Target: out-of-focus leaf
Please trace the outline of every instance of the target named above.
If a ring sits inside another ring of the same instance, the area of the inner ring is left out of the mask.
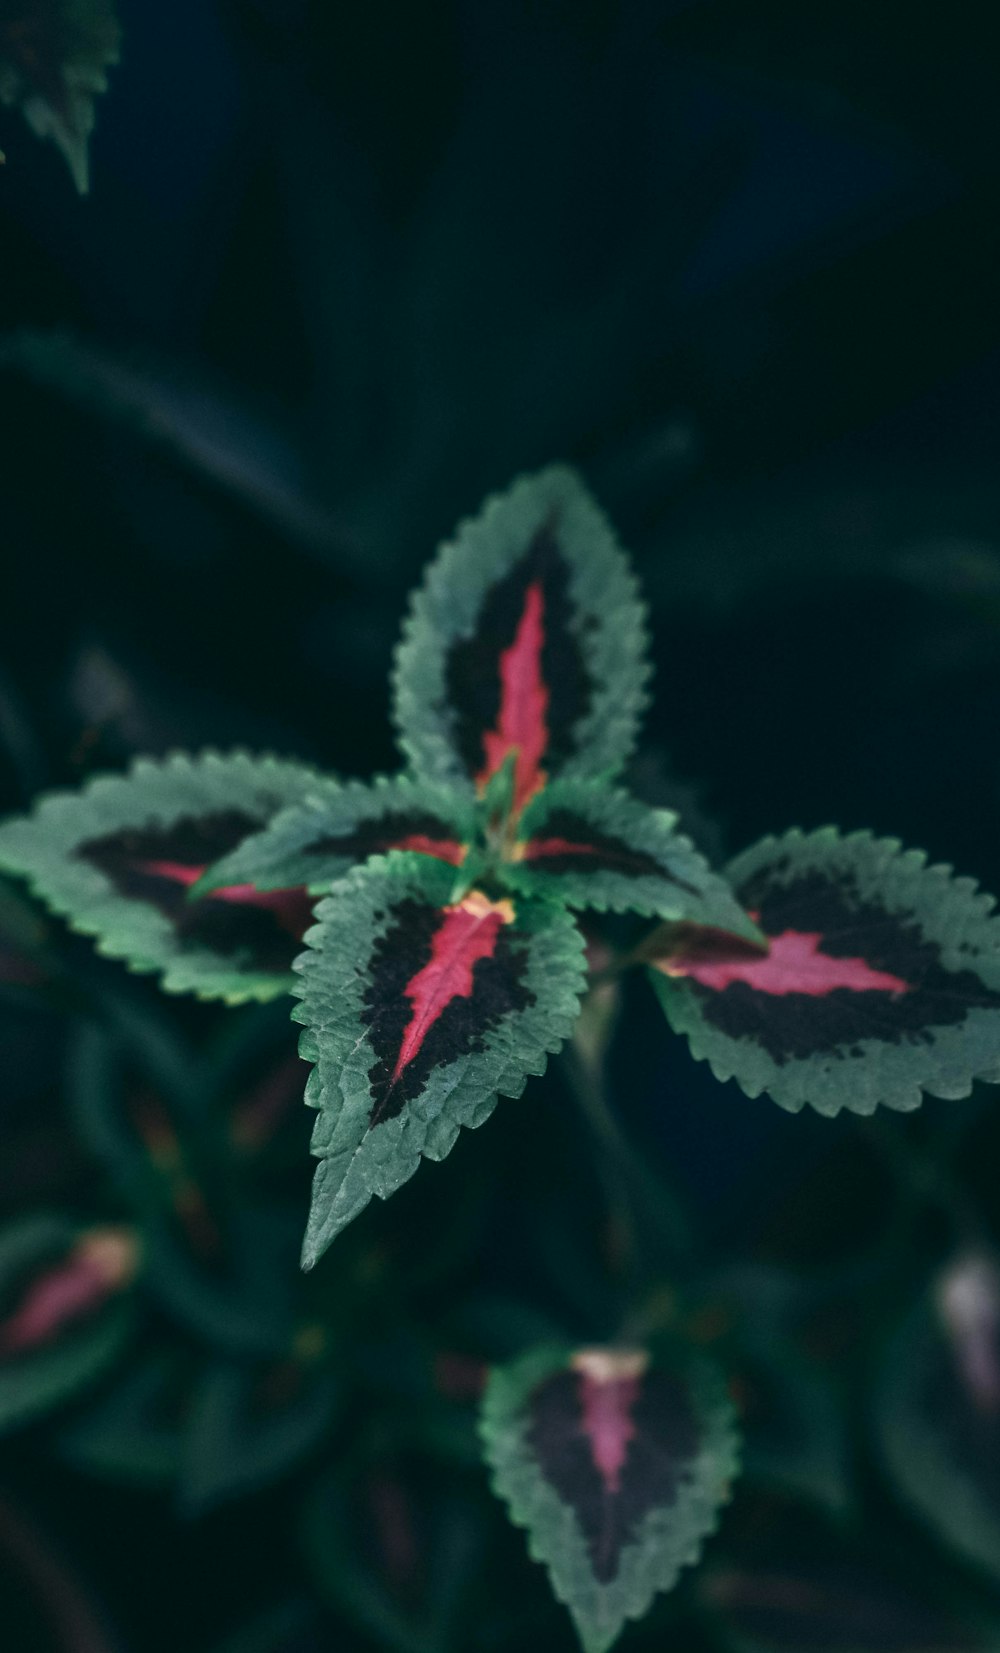
[[[164,1221],[152,1227],[148,1240],[147,1286],[178,1321],[209,1347],[238,1356],[263,1357],[280,1355],[290,1342],[295,1324],[295,1291],[300,1279],[296,1266],[297,1232],[293,1221],[277,1210],[246,1206],[229,1213],[213,1236],[218,1242],[209,1250],[198,1250],[177,1223]]]
[[[487,1525],[483,1504],[476,1497],[465,1474],[387,1450],[368,1457],[361,1453],[329,1472],[318,1484],[305,1510],[304,1541],[316,1583],[333,1608],[379,1645],[396,1653],[464,1653],[474,1632],[470,1617],[470,1598],[486,1561]]]
[[[139,1261],[138,1239],[131,1230],[114,1227],[81,1228],[57,1216],[28,1218],[0,1234],[0,1429],[9,1429],[61,1402],[112,1362],[125,1342],[132,1320],[130,1290]]]
[[[696,1560],[729,1495],[738,1460],[732,1408],[716,1369],[686,1353],[654,1363],[645,1351],[608,1348],[578,1350],[539,1349],[492,1373],[482,1406],[482,1437],[495,1488],[517,1525],[527,1528],[530,1555],[547,1566],[554,1592],[570,1611],[586,1653],[606,1653],[630,1619],[644,1616],[657,1592],[671,1590],[683,1568]]]
[[[736,1513],[724,1547],[730,1552],[721,1560],[713,1558],[698,1576],[695,1588],[700,1599],[718,1618],[726,1633],[723,1645],[737,1653],[974,1653],[986,1653],[997,1645],[975,1620],[955,1611],[936,1593],[932,1581],[907,1558],[888,1558],[870,1536],[852,1537],[803,1506],[777,1501],[753,1502],[741,1522]]]
[[[98,775],[77,793],[59,792],[43,798],[30,816],[12,819],[0,825],[0,867],[28,880],[33,890],[76,929],[97,938],[99,951],[126,961],[134,971],[161,973],[165,988],[233,1002],[276,997],[289,989],[291,964],[311,915],[311,904],[300,891],[261,895],[245,886],[217,892],[204,900],[189,900],[189,891],[210,864],[268,823],[283,807],[308,795],[317,777],[306,764],[237,752],[224,755],[209,751],[190,757],[177,753],[162,761],[138,759],[126,775]]]
[[[887,1348],[876,1398],[877,1431],[884,1463],[901,1495],[922,1520],[969,1561],[1000,1579],[1000,1268],[995,1258],[984,1253],[960,1254],[939,1276],[933,1288],[910,1311]]]
[[[249,1364],[221,1363],[211,1366],[199,1384],[183,1445],[179,1495],[184,1511],[198,1515],[222,1502],[255,1490],[290,1472],[310,1451],[318,1450],[334,1416],[339,1387],[330,1372],[312,1358],[313,1350],[301,1341],[323,1337],[318,1327],[300,1333],[300,1343],[286,1355],[266,1363]]]
[[[331,1653],[330,1632],[322,1623],[316,1609],[307,1601],[293,1600],[268,1611],[227,1639],[215,1649],[213,1653]]]
[[[85,195],[89,186],[88,141],[95,122],[95,99],[107,89],[107,70],[118,62],[121,34],[113,0],[2,0],[0,7],[0,103],[20,107],[31,129],[41,138],[51,138],[64,155],[78,190]]]
[[[196,1358],[188,1351],[174,1347],[153,1349],[127,1368],[60,1431],[56,1441],[60,1454],[80,1469],[106,1478],[146,1486],[168,1486],[179,1476],[182,1457],[182,1441],[191,1410],[197,1370]]]

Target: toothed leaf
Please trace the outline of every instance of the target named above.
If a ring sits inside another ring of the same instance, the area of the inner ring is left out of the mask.
[[[766,957],[717,942],[666,955],[651,973],[672,1027],[687,1035],[695,1057],[708,1059],[717,1079],[734,1078],[751,1098],[764,1092],[793,1113],[807,1103],[829,1117],[845,1108],[868,1115],[880,1104],[903,1110],[917,1108],[925,1092],[944,1098],[965,1097],[975,1078],[1000,1083],[1000,920],[991,915],[994,901],[944,866],[928,866],[924,855],[863,832],[843,837],[830,827],[806,836],[795,830],[778,839],[767,838],[737,858],[726,871],[737,897],[771,941]]]
[[[556,781],[529,804],[519,822],[513,863],[503,869],[509,885],[524,894],[559,899],[571,907],[613,909],[687,920],[754,939],[759,935],[724,880],[717,876],[685,837],[675,831],[676,816],[668,811],[650,809],[622,791],[587,781]]]
[[[480,791],[516,750],[515,804],[519,808],[549,777],[615,774],[630,754],[645,698],[645,622],[636,584],[607,520],[573,471],[555,467],[516,482],[506,493],[489,499],[479,517],[461,524],[454,540],[443,548],[414,597],[395,665],[395,714],[402,747],[419,772],[452,784],[473,782]]]
[[[0,103],[20,108],[31,130],[40,138],[51,138],[64,155],[79,193],[86,194],[89,184],[88,141],[94,125],[96,97],[107,89],[107,70],[118,62],[121,32],[112,0],[5,0],[0,10]]]
[[[453,905],[454,869],[426,856],[377,859],[346,877],[317,910],[318,923],[308,934],[309,949],[297,962],[301,1003],[292,1014],[306,1026],[300,1053],[316,1065],[305,1098],[319,1109],[311,1150],[319,1157],[303,1260],[310,1267],[338,1232],[377,1194],[385,1199],[413,1174],[421,1156],[440,1160],[449,1152],[462,1125],[478,1126],[489,1116],[499,1095],[519,1096],[528,1075],[540,1073],[571,1031],[583,986],[583,942],[569,914],[539,904],[492,900],[475,890]]]
[[[0,867],[28,879],[34,891],[76,929],[97,937],[99,952],[126,961],[134,971],[161,971],[165,988],[235,1002],[273,997],[290,989],[290,966],[311,917],[311,904],[303,891],[290,890],[264,896],[246,885],[220,890],[200,901],[188,895],[206,868],[315,788],[318,778],[307,766],[238,752],[228,755],[209,752],[193,757],[176,754],[163,761],[138,760],[125,776],[98,776],[77,793],[54,793],[41,801],[31,815],[0,825]]]
[[[132,1232],[123,1228],[97,1227],[82,1230],[59,1218],[36,1217],[24,1220],[0,1234],[0,1431],[6,1430],[59,1403],[110,1363],[123,1345],[131,1322],[129,1290],[138,1264],[138,1245]]]
[[[698,1558],[704,1538],[714,1530],[719,1507],[726,1501],[738,1461],[732,1409],[716,1369],[683,1353],[655,1363],[641,1350],[546,1348],[493,1372],[482,1404],[482,1438],[496,1493],[507,1503],[513,1522],[528,1529],[530,1554],[547,1566],[555,1593],[572,1614],[586,1653],[602,1653],[614,1643],[628,1619],[643,1616],[656,1593],[672,1588],[682,1568]]]
[[[250,838],[211,868],[200,888],[247,884],[266,890],[303,886],[323,891],[353,866],[394,849],[425,854],[457,866],[475,827],[470,802],[443,788],[422,784],[405,777],[378,778],[372,783],[323,781],[306,801],[283,810],[265,830]]]

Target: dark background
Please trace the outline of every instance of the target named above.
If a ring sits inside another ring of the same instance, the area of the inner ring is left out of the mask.
[[[77,199],[63,161],[9,110],[0,117],[0,490],[4,546],[0,641],[0,787],[5,808],[142,751],[236,743],[311,757],[344,774],[394,766],[385,677],[406,593],[437,541],[490,490],[554,458],[578,464],[632,550],[651,604],[657,672],[647,743],[704,842],[722,853],[789,824],[872,826],[1000,888],[1000,488],[995,457],[1000,365],[996,222],[1000,196],[1000,98],[989,7],[623,1],[443,0],[431,7],[276,0],[123,0],[124,59],[98,112],[90,198]],[[619,1104],[656,1133],[711,1231],[748,1248],[774,1229],[804,1181],[864,1202],[864,1178],[847,1128],[784,1116],[697,1071],[640,997],[625,1012],[631,1059]],[[12,1021],[8,1108],[31,1107],[55,1082],[36,1033]],[[227,1528],[220,1601],[264,1538]],[[85,1530],[88,1493],[59,1492],[66,1528]],[[164,1637],[187,1622],[197,1583],[165,1608]],[[833,1199],[808,1219],[835,1250]],[[90,1534],[105,1583],[115,1567]]]

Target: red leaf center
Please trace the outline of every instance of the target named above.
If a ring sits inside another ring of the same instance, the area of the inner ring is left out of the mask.
[[[515,811],[519,811],[531,796],[541,788],[546,778],[540,764],[549,740],[547,717],[550,695],[542,674],[542,653],[545,641],[544,618],[544,594],[541,581],[535,580],[527,589],[523,611],[513,641],[499,657],[501,696],[497,727],[483,735],[483,747],[486,763],[476,779],[480,787],[499,770],[512,749],[517,751],[514,804]]]

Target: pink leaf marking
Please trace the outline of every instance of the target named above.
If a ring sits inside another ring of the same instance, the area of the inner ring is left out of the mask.
[[[640,1392],[641,1380],[649,1359],[643,1352],[584,1350],[574,1355],[571,1364],[579,1376],[579,1394],[582,1417],[582,1431],[587,1438],[593,1460],[608,1493],[617,1494],[630,1444],[637,1433],[632,1413]]]
[[[424,854],[457,866],[463,861],[467,846],[457,841],[433,838],[425,834],[414,833],[407,836],[387,846],[392,849]]]
[[[493,955],[502,925],[513,921],[513,907],[509,901],[494,903],[479,891],[473,891],[458,905],[444,909],[442,922],[434,935],[430,960],[412,979],[404,993],[413,1007],[392,1075],[394,1084],[418,1054],[430,1028],[453,998],[471,996],[474,985],[474,968],[476,963]]]
[[[313,902],[304,888],[261,891],[250,883],[219,888],[209,893],[203,898],[253,906],[273,913],[279,925],[296,939],[300,939],[312,922]],[[203,866],[194,866],[167,861],[138,862],[138,870],[149,875],[171,880],[188,887],[197,883],[207,869]]]
[[[137,1264],[137,1249],[134,1237],[125,1229],[105,1228],[84,1236],[68,1253],[29,1282],[16,1309],[0,1327],[0,1355],[17,1354],[53,1341],[66,1326],[98,1308],[109,1298],[129,1284]]]
[[[540,764],[548,743],[547,714],[550,696],[542,675],[541,658],[545,640],[543,587],[540,581],[534,581],[527,589],[524,607],[513,642],[500,656],[501,702],[496,729],[485,733],[483,739],[485,766],[476,779],[481,787],[500,769],[511,751],[517,751],[514,804],[515,811],[519,811],[531,796],[540,789],[546,778]]]
[[[897,996],[910,990],[910,984],[895,975],[875,969],[862,957],[835,957],[821,951],[822,934],[788,930],[771,938],[769,951],[762,955],[710,959],[682,953],[654,962],[666,975],[688,977],[717,992],[734,983],[745,983],[756,991],[775,996],[797,994],[821,998],[839,989],[866,992],[878,991]]]

